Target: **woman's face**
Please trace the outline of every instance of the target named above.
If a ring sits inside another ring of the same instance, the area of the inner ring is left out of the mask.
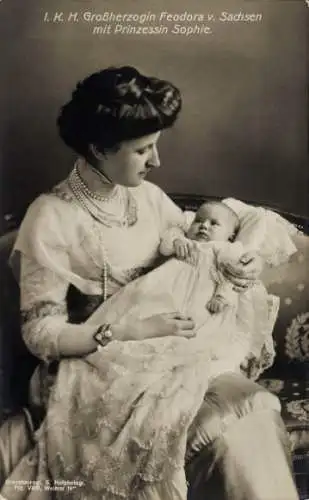
[[[161,132],[158,132],[135,139],[124,141],[121,143],[119,149],[115,152],[107,152],[98,168],[115,184],[119,184],[130,187],[138,186],[143,180],[152,168],[158,168],[160,164],[159,156],[157,148],[157,143]]]

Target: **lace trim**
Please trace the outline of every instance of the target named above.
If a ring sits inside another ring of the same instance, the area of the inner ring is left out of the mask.
[[[171,481],[174,473],[183,469],[187,438],[187,430],[203,399],[207,385],[203,352],[193,372],[188,365],[188,377],[183,373],[183,380],[175,376],[174,367],[183,371],[182,360],[177,358],[164,374],[159,365],[157,381],[151,375],[149,380],[150,390],[144,390],[148,383],[144,381],[142,367],[136,371],[137,364],[133,358],[136,379],[142,381],[137,389],[131,375],[123,377],[113,373],[107,349],[103,358],[95,352],[97,368],[88,357],[89,364],[81,360],[72,360],[63,363],[58,374],[57,382],[53,388],[50,396],[47,425],[43,439],[48,444],[48,467],[52,477],[60,477],[66,480],[80,480],[84,486],[78,489],[79,498],[95,499],[100,498],[115,500],[119,498],[137,499],[136,493],[158,482]],[[121,352],[124,348],[129,351],[129,346],[124,346],[125,342],[117,344],[110,343],[112,360],[115,355],[115,364],[123,365]],[[150,365],[154,364],[160,352],[173,347],[174,341],[171,346],[149,345],[149,355],[147,359]],[[185,408],[178,410],[178,400],[185,401]],[[186,343],[181,343],[184,357],[187,351]],[[177,411],[172,411],[166,407],[168,401]],[[193,394],[190,388],[194,385],[196,389]],[[125,401],[122,394],[126,394]],[[202,381],[196,384],[197,379]]]
[[[264,345],[262,348],[260,358],[258,359],[255,357],[250,357],[242,367],[242,371],[249,379],[253,380],[257,380],[263,372],[267,369],[271,367],[274,361],[275,354],[268,350],[268,346]]]
[[[60,477],[68,481],[75,480],[79,481],[82,485],[78,490],[78,495],[85,495],[86,499],[99,498],[95,495],[104,495],[104,498],[112,500],[127,498],[135,499],[138,492],[142,492],[147,485],[166,480],[171,477],[175,471],[180,469],[183,464],[171,457],[179,454],[179,440],[188,425],[187,418],[180,419],[176,430],[166,426],[162,426],[159,435],[155,436],[154,441],[161,440],[161,447],[157,448],[155,461],[150,459],[154,452],[154,442],[150,441],[144,442],[134,438],[128,439],[127,443],[122,443],[121,456],[117,456],[104,445],[104,453],[97,443],[102,442],[102,436],[106,429],[110,430],[112,440],[119,433],[119,429],[115,431],[109,421],[101,416],[104,412],[104,401],[99,409],[98,404],[95,409],[89,410],[83,408],[84,412],[80,413],[82,408],[77,409],[80,418],[74,424],[73,428],[69,429],[65,421],[58,421],[57,427],[65,434],[69,450],[71,442],[73,447],[68,454],[58,451],[53,458],[49,457],[49,466],[53,477]],[[73,448],[79,450],[73,461],[69,458]],[[127,467],[122,461],[123,456],[127,456]],[[158,454],[162,455],[160,460]],[[78,499],[83,497],[77,495]]]
[[[241,365],[242,372],[249,378],[253,380],[257,380],[264,371],[271,367],[274,362],[275,356],[276,355],[274,345],[272,334],[266,332],[261,332],[264,337],[264,343],[261,349],[259,357],[254,356],[250,355],[245,362]],[[278,313],[279,306],[279,302],[275,300],[270,296],[268,299],[268,309],[269,321],[274,324],[276,318]]]
[[[40,301],[32,306],[32,307],[26,310],[21,310],[21,319],[22,325],[35,320],[42,319],[48,316],[54,316],[65,315],[67,311],[66,310],[66,304],[60,304],[56,302],[52,301]]]
[[[76,199],[71,191],[63,189],[65,188],[65,181],[64,181],[59,184],[55,186],[51,189],[50,193],[54,195],[60,199],[69,203],[75,203],[77,206]]]

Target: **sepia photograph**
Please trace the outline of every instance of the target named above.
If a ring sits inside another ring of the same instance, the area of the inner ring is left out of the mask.
[[[299,0],[148,0],[0,0],[0,32],[2,64],[0,110],[0,500],[309,500],[309,1]]]

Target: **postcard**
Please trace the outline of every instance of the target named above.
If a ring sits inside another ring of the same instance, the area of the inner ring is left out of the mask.
[[[98,498],[136,500],[218,498],[236,500],[239,492],[250,488],[242,497],[290,499],[309,498],[308,460],[309,424],[308,344],[309,314],[308,293],[309,235],[308,58],[308,0],[77,0],[0,0],[1,73],[0,90],[1,282],[0,391],[0,499]],[[278,429],[283,419],[292,443],[293,475],[289,470]],[[218,336],[212,347],[197,343],[205,329],[205,337]],[[274,457],[269,468],[260,466],[261,476],[252,474],[253,464],[267,464],[270,456]],[[251,410],[243,421],[235,409],[239,397],[239,407]],[[265,410],[262,417],[255,407],[255,394]],[[225,331],[229,341],[219,341]]]

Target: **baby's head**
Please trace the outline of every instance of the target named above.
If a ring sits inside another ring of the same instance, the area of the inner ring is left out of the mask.
[[[192,223],[187,233],[187,237],[193,240],[202,241],[233,241],[239,229],[239,219],[236,213],[226,205],[224,203],[215,201],[203,203],[198,210]]]

